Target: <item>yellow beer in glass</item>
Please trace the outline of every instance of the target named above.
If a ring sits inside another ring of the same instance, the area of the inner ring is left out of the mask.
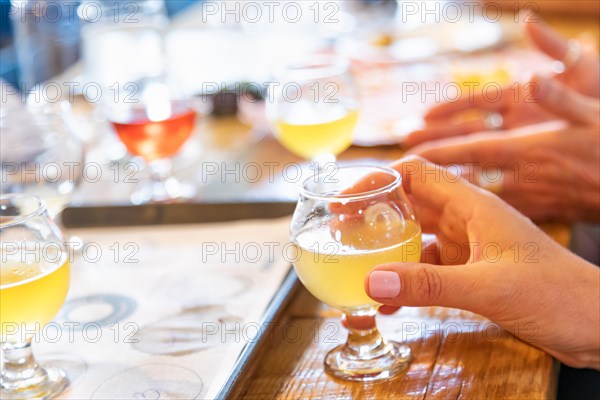
[[[367,307],[379,306],[377,302],[368,297],[364,289],[365,278],[374,266],[392,261],[407,262],[419,262],[421,252],[421,230],[417,223],[408,220],[404,226],[390,226],[389,230],[395,233],[393,240],[389,240],[389,246],[381,248],[381,241],[377,245],[353,246],[348,243],[344,245],[336,245],[335,239],[331,234],[330,229],[323,228],[319,231],[308,231],[300,233],[296,238],[298,250],[298,260],[294,267],[300,279],[307,289],[316,297],[325,303],[342,310],[350,312],[354,309],[363,309]],[[353,232],[357,236],[370,235],[373,230],[371,226],[365,222]]]
[[[48,255],[54,260],[35,259],[39,257],[20,248],[15,252],[2,248],[0,250],[2,261],[0,268],[0,336],[3,342],[10,341],[23,337],[24,333],[31,334],[52,320],[64,303],[69,287],[69,263],[66,252],[50,250]]]
[[[403,190],[401,177],[397,171],[388,168],[351,166],[339,168],[333,171],[324,171],[305,180],[300,189],[300,197],[292,220],[291,231],[292,241],[297,251],[294,258],[294,268],[300,280],[313,295],[325,303],[342,311],[350,319],[371,321],[359,329],[349,325],[348,342],[331,350],[324,360],[325,370],[336,378],[363,382],[386,379],[406,368],[411,358],[410,348],[404,344],[385,340],[379,333],[374,320],[379,304],[368,297],[365,288],[365,281],[371,269],[380,264],[392,262],[419,262],[421,254],[421,228],[410,203]]]
[[[349,71],[349,63],[342,58],[331,56],[315,56],[298,62],[276,67],[273,72],[273,81],[270,85],[266,106],[267,115],[272,126],[274,135],[285,148],[299,157],[317,162],[334,161],[336,156],[351,146],[355,127],[358,117],[358,105],[355,86]]]
[[[70,273],[68,256],[60,230],[50,217],[43,201],[36,196],[21,194],[0,195],[0,339],[2,350],[2,369],[0,373],[0,399],[14,399],[53,398],[59,395],[69,384],[66,374],[60,368],[40,366],[33,356],[31,345],[34,335],[57,314],[64,302],[69,288]]]

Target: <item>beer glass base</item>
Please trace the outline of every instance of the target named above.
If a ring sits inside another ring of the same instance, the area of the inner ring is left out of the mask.
[[[331,350],[326,356],[324,362],[326,372],[336,378],[344,380],[367,382],[389,379],[405,369],[409,364],[411,360],[411,349],[406,345],[391,341],[386,343],[387,351],[373,358],[367,359],[357,358],[349,356],[346,345],[340,345]]]
[[[43,380],[29,386],[22,386],[18,381],[12,386],[3,381],[0,391],[0,398],[3,400],[30,399],[53,399],[63,392],[69,385],[69,381],[62,369],[51,367],[42,368],[41,374],[45,375]]]

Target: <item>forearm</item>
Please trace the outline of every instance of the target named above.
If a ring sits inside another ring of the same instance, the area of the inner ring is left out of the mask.
[[[600,14],[600,3],[596,0],[577,0],[567,1],[545,0],[539,0],[534,2],[530,1],[500,0],[486,0],[487,3],[496,3],[505,9],[514,10],[518,10],[526,8],[532,8],[532,2],[539,8],[533,10],[548,13],[557,13],[575,15],[581,15]]]
[[[573,283],[576,285],[569,290],[578,303],[578,310],[573,310],[572,323],[580,328],[577,329],[580,340],[575,352],[571,355],[578,362],[572,366],[583,368],[589,368],[600,370],[600,268],[565,250],[568,254],[568,257],[575,266],[572,271],[574,275]]]

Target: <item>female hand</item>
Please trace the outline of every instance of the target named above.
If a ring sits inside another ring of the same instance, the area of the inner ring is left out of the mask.
[[[530,221],[494,195],[475,186],[439,167],[416,157],[401,160],[393,166],[404,176],[404,187],[416,208],[424,232],[435,233],[440,240],[436,259],[414,264],[391,263],[375,267],[366,279],[365,289],[371,298],[384,304],[381,310],[388,313],[402,306],[441,306],[463,309],[482,315],[519,337],[519,327],[535,325],[537,333],[534,337],[522,338],[552,355],[567,365],[600,369],[600,304],[597,297],[600,292],[600,270],[562,247],[547,236]],[[446,258],[444,248],[451,245],[461,249],[457,257]]]

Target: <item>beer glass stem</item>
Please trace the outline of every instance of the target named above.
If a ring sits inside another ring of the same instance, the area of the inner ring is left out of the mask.
[[[179,183],[172,175],[172,162],[168,159],[160,159],[148,162],[148,170],[150,177],[150,201],[162,202],[176,199],[179,195]]]
[[[29,398],[43,398],[47,399],[57,397],[69,384],[66,374],[60,368],[52,367],[41,367],[35,359],[32,352],[31,345],[31,337],[24,342],[16,343],[5,342],[1,343],[2,353],[2,366],[0,376],[0,398],[7,400]]]
[[[410,349],[406,345],[391,341],[384,340],[376,327],[375,316],[376,310],[370,312],[349,313],[344,316],[347,322],[348,336],[346,343],[331,350],[327,355],[324,362],[325,370],[336,378],[359,381],[372,381],[388,379],[407,367],[411,357]]]
[[[150,183],[132,194],[131,199],[134,204],[141,204],[150,202],[155,203],[168,203],[185,199],[191,198],[196,194],[196,190],[195,186],[181,182],[173,175],[172,160],[167,158],[148,161],[146,165],[150,179]]]
[[[346,357],[364,360],[368,360],[379,356],[387,350],[385,343],[376,326],[374,316],[372,319],[372,325],[363,329],[357,329],[350,326],[348,328],[348,336],[346,344],[342,351]]]
[[[38,365],[33,355],[31,347],[31,338],[22,343],[2,343],[2,351],[3,355],[1,377],[1,385],[2,389],[12,390],[30,386],[36,385],[43,381],[46,377],[45,371]]]

